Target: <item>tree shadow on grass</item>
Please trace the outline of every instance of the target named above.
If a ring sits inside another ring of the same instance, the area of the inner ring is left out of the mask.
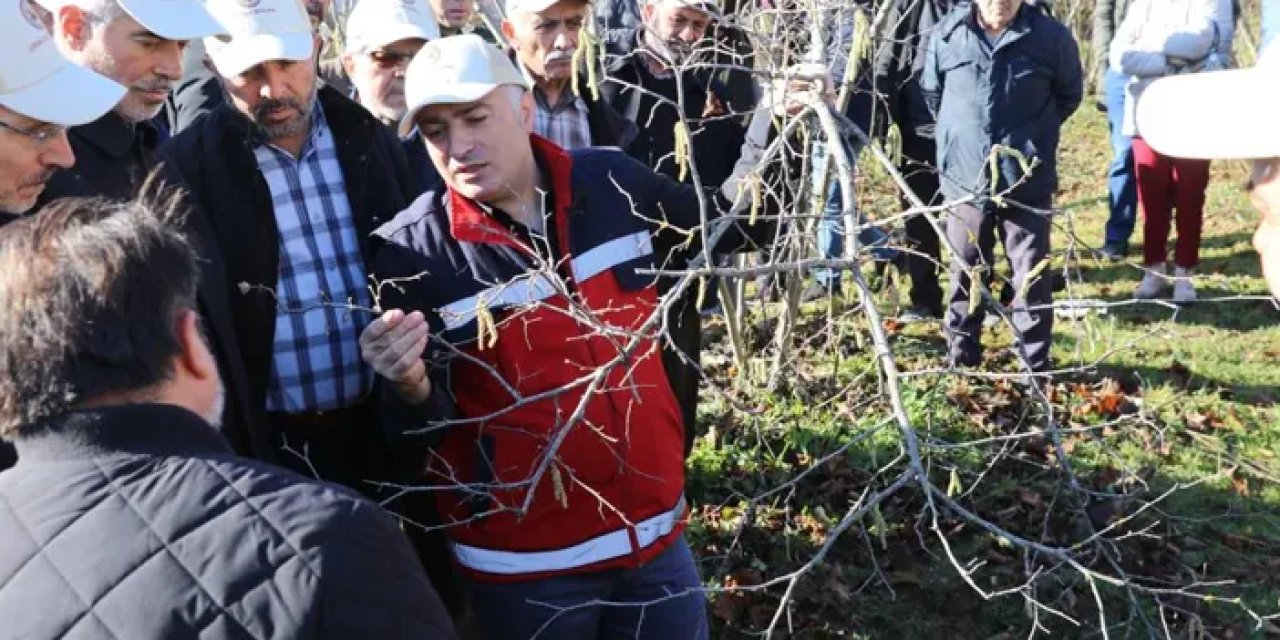
[[[966,583],[932,530],[913,525],[925,506],[918,492],[909,487],[882,505],[885,529],[870,517],[848,529],[823,560],[802,577],[773,637],[793,639],[860,638],[892,639],[1025,637],[1032,624],[1023,599],[1015,595],[987,601]],[[1123,571],[1149,585],[1170,586],[1217,580],[1224,583],[1209,590],[1218,602],[1238,596],[1265,616],[1280,585],[1280,515],[1272,505],[1248,493],[1253,479],[1236,479],[1233,489],[1199,485],[1183,490],[1159,506],[1108,532]],[[1140,491],[1135,486],[1090,500],[1084,512],[1063,503],[1054,481],[1012,458],[986,471],[980,488],[959,498],[961,505],[1016,535],[1057,548],[1069,546],[1135,513],[1144,501],[1153,500],[1176,482],[1158,473],[1143,479],[1148,489]],[[824,538],[805,528],[814,518],[795,514],[813,511],[813,503],[803,499],[834,480],[826,472],[814,476],[789,504],[792,520],[780,523],[775,513],[727,533],[696,526],[690,533],[703,577],[717,584],[749,587],[790,574],[812,560]],[[1044,556],[1029,555],[943,509],[938,522],[954,554],[980,586],[991,591],[1019,586],[1027,579],[1029,566],[1056,574],[1038,582],[1036,598],[1080,622],[1079,627],[1052,616],[1039,620],[1056,637],[1098,637],[1098,614],[1087,582],[1077,573]],[[711,607],[712,639],[760,638],[778,609],[786,584],[764,590],[714,595]],[[1251,623],[1237,607],[1170,595],[1162,599],[1185,613],[1165,612],[1172,630],[1195,628],[1186,613],[1199,616],[1204,629],[1246,638]],[[1125,589],[1099,584],[1110,624],[1137,621]],[[1107,466],[1093,467],[1077,462],[1077,473],[1086,486],[1105,495],[1122,474]],[[1161,619],[1151,596],[1142,596],[1142,610],[1152,622]],[[1109,563],[1095,556],[1085,564],[1110,576],[1117,573]],[[1129,631],[1112,637],[1149,637],[1139,621]],[[970,483],[981,469],[969,466],[959,477]],[[851,482],[847,498],[855,500],[861,488]]]

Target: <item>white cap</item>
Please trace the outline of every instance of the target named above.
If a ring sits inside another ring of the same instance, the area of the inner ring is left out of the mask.
[[[347,18],[345,53],[360,53],[372,50],[406,39],[416,39],[433,40],[441,36],[435,16],[425,0],[359,0]]]
[[[1255,68],[1201,73],[1163,78],[1153,83],[1140,94],[1137,106],[1137,126],[1145,142],[1161,153],[1173,157],[1215,159],[1255,159],[1280,157],[1280,45],[1272,45],[1262,54]]]
[[[113,108],[124,96],[126,89],[104,77],[70,62],[59,53],[52,38],[26,0],[0,0],[0,105],[30,118],[67,127],[81,125],[95,120]]]
[[[505,14],[508,19],[513,15],[517,13],[539,13],[560,2],[569,1],[577,2],[583,4],[589,4],[591,0],[506,0],[504,7]]]
[[[124,12],[149,31],[162,38],[177,41],[183,41],[215,35],[225,31],[198,0],[114,0]],[[64,6],[76,6],[86,10],[100,5],[100,1],[88,0],[33,0],[55,14]]]
[[[422,108],[435,104],[456,104],[473,102],[482,98],[501,85],[514,85],[528,88],[528,82],[506,55],[474,33],[448,37],[428,42],[416,55],[407,68],[405,82],[405,97],[408,110],[399,127],[400,136],[406,136],[413,129],[416,115]]]
[[[300,0],[208,0],[205,7],[224,28],[226,36],[205,38],[206,51],[222,76],[236,76],[261,63],[273,60],[303,61],[312,57],[315,37],[308,14]]]

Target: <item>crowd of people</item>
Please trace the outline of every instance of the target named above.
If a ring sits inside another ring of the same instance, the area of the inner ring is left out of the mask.
[[[701,374],[701,294],[687,279],[657,276],[744,251],[766,255],[802,228],[787,215],[817,193],[822,213],[816,243],[824,257],[840,258],[849,221],[877,260],[896,262],[911,281],[908,321],[940,320],[953,367],[981,366],[984,315],[1008,317],[1027,374],[1050,372],[1053,282],[1042,266],[1049,255],[1061,130],[1087,93],[1076,39],[1043,4],[1009,0],[886,0],[890,27],[866,65],[850,61],[861,0],[833,16],[787,13],[797,39],[760,51],[716,0],[507,0],[496,22],[465,0],[359,0],[340,16],[323,0],[19,0],[0,10],[0,434],[14,448],[0,453],[0,635],[4,637],[451,638],[708,638],[706,603],[695,558],[685,540],[684,462],[692,447]],[[1134,296],[1191,302],[1210,158],[1257,158],[1251,193],[1264,219],[1255,238],[1272,291],[1280,294],[1280,131],[1270,122],[1280,56],[1264,53],[1255,69],[1229,71],[1236,12],[1230,0],[1118,0],[1098,3],[1098,94],[1112,124],[1111,213],[1101,253],[1124,259],[1139,210],[1144,214],[1143,279]],[[890,136],[900,140],[904,206],[948,206],[939,229],[924,215],[906,219],[897,245],[859,213],[829,167]],[[805,146],[783,122],[832,111],[843,136]],[[1009,298],[991,295],[998,238],[1012,273]],[[815,269],[808,299],[839,291],[841,268]],[[761,185],[800,185],[791,197],[759,199]],[[1166,249],[1171,225],[1178,231],[1171,270]]]

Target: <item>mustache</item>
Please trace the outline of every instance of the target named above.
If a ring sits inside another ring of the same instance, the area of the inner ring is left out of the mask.
[[[157,77],[156,79],[145,81],[132,85],[132,89],[142,92],[156,92],[163,91],[167,92],[171,90],[174,80],[162,77]]]
[[[574,54],[573,50],[568,51],[560,50],[549,52],[545,58],[544,62],[548,64],[564,61],[571,61]]]
[[[265,118],[267,114],[286,108],[292,108],[300,112],[304,111],[301,101],[293,98],[284,98],[282,99],[265,99],[260,102],[254,107],[253,112],[255,120],[261,120]]]
[[[35,176],[20,183],[21,188],[37,187],[46,184],[53,175],[55,171],[54,169],[46,169]]]

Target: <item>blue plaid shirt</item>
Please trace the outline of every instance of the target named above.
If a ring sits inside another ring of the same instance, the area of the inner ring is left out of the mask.
[[[304,144],[299,159],[265,141],[254,148],[255,157],[271,195],[280,244],[279,277],[276,292],[278,302],[273,349],[273,360],[266,400],[266,410],[290,413],[331,410],[351,406],[366,396],[372,389],[374,374],[361,358],[357,336],[369,319],[368,314],[331,306],[350,304],[366,308],[371,306],[362,256],[333,136],[319,104],[315,104],[310,138]]]

